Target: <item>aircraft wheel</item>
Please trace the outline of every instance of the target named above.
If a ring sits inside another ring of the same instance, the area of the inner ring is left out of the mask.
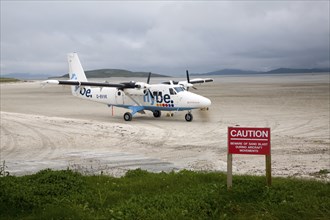
[[[124,120],[127,121],[131,121],[132,119],[132,114],[128,112],[127,111],[124,115]]]
[[[191,113],[187,113],[185,116],[185,120],[188,122],[191,122],[193,119],[193,115]]]
[[[161,116],[161,111],[157,110],[156,110],[154,111],[153,112],[153,116],[157,118]]]

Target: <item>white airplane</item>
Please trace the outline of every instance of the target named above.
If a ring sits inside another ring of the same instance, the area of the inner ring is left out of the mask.
[[[153,116],[157,118],[161,116],[161,111],[168,111],[172,112],[181,111],[189,111],[185,116],[185,120],[189,122],[193,120],[193,115],[191,114],[191,110],[196,109],[208,109],[212,102],[207,98],[188,91],[189,87],[193,87],[193,84],[199,84],[209,82],[213,82],[213,79],[194,79],[190,80],[188,70],[187,73],[187,81],[182,81],[176,82],[171,80],[160,84],[149,84],[151,73],[148,78],[147,83],[130,81],[116,84],[105,82],[89,82],[87,79],[79,59],[77,53],[68,53],[69,73],[70,80],[47,80],[42,82],[43,85],[49,84],[64,85],[71,85],[72,94],[77,97],[84,99],[106,104],[110,107],[113,106],[130,109],[132,112],[126,112],[123,117],[125,121],[131,121],[133,116],[137,113],[146,113],[143,111],[148,110],[153,112]]]

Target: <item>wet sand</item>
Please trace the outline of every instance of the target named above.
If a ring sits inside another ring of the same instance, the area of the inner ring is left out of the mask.
[[[112,110],[105,105],[78,99],[72,96],[68,87],[57,86],[41,87],[39,82],[10,83],[1,84],[1,138],[0,161],[5,160],[11,174],[18,175],[33,173],[45,168],[60,169],[72,168],[87,174],[101,173],[120,176],[130,169],[141,168],[156,172],[185,169],[213,171],[226,171],[227,149],[227,126],[249,126],[270,127],[272,138],[272,172],[274,176],[295,176],[330,180],[330,175],[317,175],[320,170],[330,170],[329,110],[330,98],[329,74],[295,74],[293,75],[277,75],[227,76],[215,77],[215,82],[207,85],[198,86],[198,90],[191,90],[211,99],[212,105],[209,111],[193,111],[194,121],[189,123],[184,120],[185,112],[175,113],[174,117],[167,117],[165,112],[161,118],[154,118],[150,112],[145,115],[136,115],[131,122],[125,122],[122,117],[125,109],[115,108],[113,117]],[[233,174],[242,174],[265,175],[265,156],[233,155]]]

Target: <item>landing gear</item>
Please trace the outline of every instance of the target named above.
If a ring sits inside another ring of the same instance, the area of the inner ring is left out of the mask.
[[[185,115],[185,119],[187,122],[191,122],[193,119],[193,115],[189,112]]]
[[[154,110],[153,112],[153,116],[157,118],[161,116],[161,111],[157,110]]]
[[[170,112],[169,111],[166,115],[166,117],[173,117],[174,115],[174,113]]]
[[[124,120],[127,121],[131,121],[132,119],[132,114],[128,112],[126,112],[123,117],[124,117]]]

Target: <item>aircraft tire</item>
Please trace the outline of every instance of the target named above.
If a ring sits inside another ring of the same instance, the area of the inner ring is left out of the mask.
[[[131,121],[132,119],[132,114],[128,112],[126,112],[123,117],[124,117],[124,120],[127,121]]]
[[[154,110],[153,112],[153,116],[157,118],[161,116],[161,111],[157,110]]]
[[[193,119],[193,115],[191,113],[187,113],[185,116],[185,120],[188,122],[191,122]]]

